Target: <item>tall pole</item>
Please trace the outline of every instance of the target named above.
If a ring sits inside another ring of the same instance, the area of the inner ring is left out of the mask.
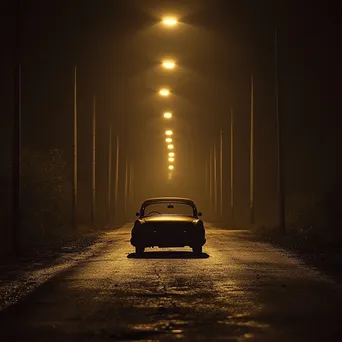
[[[129,201],[130,207],[131,209],[134,203],[134,199],[133,178],[133,167],[132,162],[130,162],[129,169]]]
[[[14,79],[13,109],[14,109],[13,121],[12,152],[12,220],[11,243],[11,247],[12,251],[15,255],[19,255],[21,251],[21,205],[20,201],[21,193],[20,195],[21,185],[21,126],[22,104],[22,88],[21,81],[22,83],[21,57],[22,35],[21,37],[22,29],[22,22],[21,20],[22,10],[20,1],[16,1],[15,12],[16,21],[15,26],[15,33],[13,49]]]
[[[20,198],[21,176],[21,114],[22,110],[21,97],[21,65],[19,59],[16,58],[15,62],[14,97],[14,112],[15,110],[13,126],[13,154],[12,177],[13,194],[12,213],[12,251],[18,255],[21,249],[21,211]]]
[[[213,173],[212,156],[212,149],[210,146],[209,155],[209,194],[210,208],[211,216],[213,213]]]
[[[108,149],[108,174],[107,203],[107,227],[109,227],[111,223],[111,216],[112,218],[111,212],[111,208],[112,180],[112,125],[110,122],[109,129]]]
[[[96,99],[94,95],[93,100],[93,107],[92,138],[92,192],[91,213],[91,220],[92,226],[94,229],[95,225],[95,217],[96,197]]]
[[[217,219],[217,164],[216,147],[216,143],[214,144],[213,153],[213,159],[214,171],[213,169],[214,177],[214,207],[215,219]]]
[[[220,134],[220,183],[219,181],[220,187],[220,209],[219,213],[220,215],[220,219],[222,219],[223,213],[223,133],[221,129]]]
[[[253,74],[251,77],[251,97],[250,118],[250,199],[249,203],[250,209],[250,224],[254,224],[254,85]]]
[[[230,196],[231,216],[231,227],[233,230],[234,226],[234,123],[233,119],[234,117],[233,108],[231,108],[230,132]]]
[[[116,162],[115,181],[115,194],[114,201],[115,215],[115,219],[117,223],[118,221],[118,212],[119,214],[118,207],[118,196],[119,178],[119,147],[120,149],[119,142],[119,137],[117,134],[116,141]]]
[[[286,234],[286,228],[285,205],[284,185],[283,164],[283,159],[282,136],[281,125],[280,118],[281,118],[279,102],[279,74],[278,70],[279,66],[278,45],[278,31],[276,28],[275,35],[275,84],[276,106],[276,114],[277,136],[277,164],[278,196],[279,218],[279,228],[281,233]]]
[[[129,180],[128,182],[129,174],[129,165],[127,157],[126,156],[125,171],[125,188],[124,205],[124,209],[125,221],[127,217],[127,213],[128,197],[129,193],[128,192]]]
[[[206,193],[208,193],[209,189],[209,162],[210,161],[206,160],[205,169],[205,175],[206,189]]]
[[[74,126],[73,137],[73,202],[73,206],[72,210],[73,210],[72,214],[73,218],[73,231],[75,232],[77,230],[78,216],[77,218],[78,213],[77,200],[78,200],[77,195],[77,184],[78,186],[77,177],[77,142],[77,67],[75,64],[74,69],[74,110],[73,117],[74,121],[73,126]]]

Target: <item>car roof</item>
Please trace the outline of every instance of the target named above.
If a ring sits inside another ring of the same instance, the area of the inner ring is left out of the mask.
[[[183,202],[194,205],[195,204],[193,200],[189,198],[177,197],[156,197],[154,198],[149,198],[143,201],[143,205],[145,204],[157,202],[165,202],[169,201],[176,202]]]

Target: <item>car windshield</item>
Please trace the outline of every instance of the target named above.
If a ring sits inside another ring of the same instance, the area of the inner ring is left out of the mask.
[[[186,203],[174,202],[161,202],[157,203],[152,203],[147,205],[144,209],[142,213],[142,216],[165,215],[176,215],[189,216],[194,217],[195,213],[194,207]]]

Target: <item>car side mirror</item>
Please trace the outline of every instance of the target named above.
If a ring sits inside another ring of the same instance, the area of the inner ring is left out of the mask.
[[[136,216],[139,217],[140,215],[140,213],[138,212],[136,212]]]
[[[198,215],[199,217],[202,216],[202,212],[198,212]]]

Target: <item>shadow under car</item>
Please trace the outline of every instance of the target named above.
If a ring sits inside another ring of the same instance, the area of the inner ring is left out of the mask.
[[[147,252],[136,254],[138,253],[131,253],[127,255],[127,258],[146,259],[206,259],[210,257],[207,253],[196,254],[190,251],[155,251],[157,252],[151,251],[147,251]]]

